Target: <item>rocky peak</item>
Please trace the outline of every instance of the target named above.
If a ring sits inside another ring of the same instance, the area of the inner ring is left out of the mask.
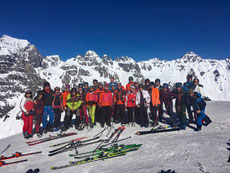
[[[188,52],[180,59],[186,63],[187,62],[189,62],[202,61],[202,57],[199,56],[193,52]]]

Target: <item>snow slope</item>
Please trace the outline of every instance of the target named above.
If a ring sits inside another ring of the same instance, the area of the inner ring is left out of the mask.
[[[132,138],[121,143],[127,144],[140,143],[144,144],[138,151],[130,152],[125,156],[77,166],[57,171],[52,171],[49,167],[54,166],[64,165],[73,160],[67,155],[74,152],[68,152],[52,157],[47,156],[49,149],[49,145],[65,141],[83,136],[92,137],[102,129],[98,126],[90,131],[85,130],[83,131],[78,131],[78,135],[35,146],[30,147],[25,144],[26,140],[19,134],[9,137],[0,140],[0,153],[9,143],[12,146],[3,154],[6,156],[10,155],[16,151],[25,153],[43,150],[41,154],[6,161],[8,162],[16,160],[28,159],[28,161],[23,163],[2,167],[0,168],[0,172],[16,173],[23,173],[32,167],[32,169],[39,168],[42,173],[54,172],[59,173],[66,172],[70,173],[77,172],[87,173],[91,172],[110,173],[124,172],[129,173],[156,173],[162,170],[166,171],[170,169],[174,170],[178,173],[200,173],[204,172],[217,173],[229,173],[230,165],[227,161],[230,152],[226,149],[230,134],[229,128],[230,124],[229,111],[230,113],[230,102],[208,102],[206,112],[214,122],[207,127],[203,127],[202,131],[198,132],[194,132],[193,129],[189,128],[185,131],[157,134],[138,136],[134,133],[139,130],[146,130],[145,128],[135,127],[127,127],[121,137],[133,136]],[[96,145],[91,145],[91,146],[80,148],[79,152],[95,149]],[[199,170],[201,168],[195,165],[199,162],[202,165],[203,169]],[[105,132],[102,138],[107,134]],[[76,131],[72,129],[68,131]],[[37,139],[35,136],[33,140]],[[43,137],[50,135],[48,134]]]

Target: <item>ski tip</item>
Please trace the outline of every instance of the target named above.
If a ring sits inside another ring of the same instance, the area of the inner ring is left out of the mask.
[[[140,135],[140,132],[137,132],[136,135]]]
[[[51,167],[51,170],[55,170],[55,167]]]

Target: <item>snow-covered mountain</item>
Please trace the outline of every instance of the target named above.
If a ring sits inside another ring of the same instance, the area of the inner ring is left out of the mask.
[[[220,100],[225,101],[230,100],[230,93],[228,92],[230,88],[230,57],[224,60],[204,59],[192,52],[188,52],[181,58],[170,61],[166,61],[155,58],[145,61],[136,62],[135,60],[130,57],[118,57],[113,60],[107,55],[100,57],[93,51],[88,51],[83,55],[78,55],[63,62],[60,57],[57,55],[48,56],[43,58],[35,46],[24,40],[13,38],[4,34],[0,39],[0,71],[1,75],[0,80],[1,85],[0,92],[0,116],[3,117],[13,109],[13,116],[17,116],[14,114],[19,111],[19,101],[26,88],[30,88],[35,91],[42,87],[44,80],[50,81],[52,87],[59,86],[64,86],[65,83],[69,83],[73,86],[77,86],[80,82],[87,81],[91,84],[93,79],[96,79],[100,81],[109,81],[109,76],[114,76],[117,81],[121,81],[125,85],[128,81],[128,77],[133,75],[135,80],[142,82],[146,78],[153,80],[160,78],[162,82],[184,82],[188,73],[192,74],[200,79],[200,83],[204,85],[204,94],[213,100]]]

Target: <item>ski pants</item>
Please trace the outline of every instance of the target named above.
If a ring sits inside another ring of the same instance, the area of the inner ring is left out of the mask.
[[[54,121],[54,125],[52,125],[56,128],[59,128],[60,126],[60,122],[62,110],[61,112],[60,108],[54,108],[54,112],[55,116]]]
[[[91,119],[91,123],[93,123],[94,125],[95,117],[96,105],[91,105],[93,106],[88,106],[89,116]]]
[[[87,105],[83,105],[79,108],[80,110],[80,121],[82,121],[84,116],[85,120],[85,121],[88,125],[89,121],[89,117],[87,111]]]
[[[47,119],[49,115],[49,123],[50,127],[53,127],[54,116],[54,112],[52,106],[44,106],[43,119],[42,124],[43,122],[43,128],[45,129],[47,125]]]
[[[25,116],[24,112],[22,112],[22,116],[24,124],[23,127],[23,132],[27,132],[28,134],[32,134],[33,122],[33,115]]]
[[[116,104],[114,110],[115,108],[115,119],[119,122],[123,123],[125,119],[125,115],[126,117],[125,112],[125,105],[123,104]]]
[[[173,113],[173,104],[172,103],[170,104],[165,104],[167,114],[170,116],[171,123],[174,124],[177,122],[177,118],[176,114]]]
[[[151,115],[153,115],[151,117],[152,121],[156,124],[158,121],[157,112],[159,109],[159,107],[157,106],[153,106],[151,103],[150,106]]]
[[[193,115],[191,110],[191,106],[188,102],[186,105],[187,111],[189,117],[189,121],[192,122],[193,122]]]
[[[162,121],[163,111],[163,104],[161,102],[158,106],[158,120],[161,121]]]
[[[35,120],[35,129],[36,133],[39,133],[40,131],[40,125],[42,122],[43,114],[37,114],[34,116]]]
[[[135,122],[136,122],[135,111],[135,107],[127,107],[128,112],[127,113],[126,123]]]
[[[105,125],[111,126],[111,117],[110,119],[111,115],[111,106],[102,106],[101,109],[101,116],[100,117],[101,123],[103,126],[105,122],[107,124]]]
[[[203,112],[205,112],[205,109],[201,110],[201,111],[198,115],[197,120],[197,124],[198,126],[202,126],[202,121],[207,115]]]
[[[183,106],[176,106],[176,111],[178,119],[179,117],[180,125],[187,125],[186,114],[186,106],[185,105]]]
[[[80,122],[80,118],[79,109],[73,111],[69,109],[67,109],[65,113],[64,122],[64,126],[65,128],[69,128],[72,124],[72,119],[74,113],[76,116],[75,122],[75,126],[79,126]]]
[[[140,124],[148,124],[148,123],[147,108],[142,104],[141,104],[139,109],[138,107],[140,114],[139,113],[140,118]]]

